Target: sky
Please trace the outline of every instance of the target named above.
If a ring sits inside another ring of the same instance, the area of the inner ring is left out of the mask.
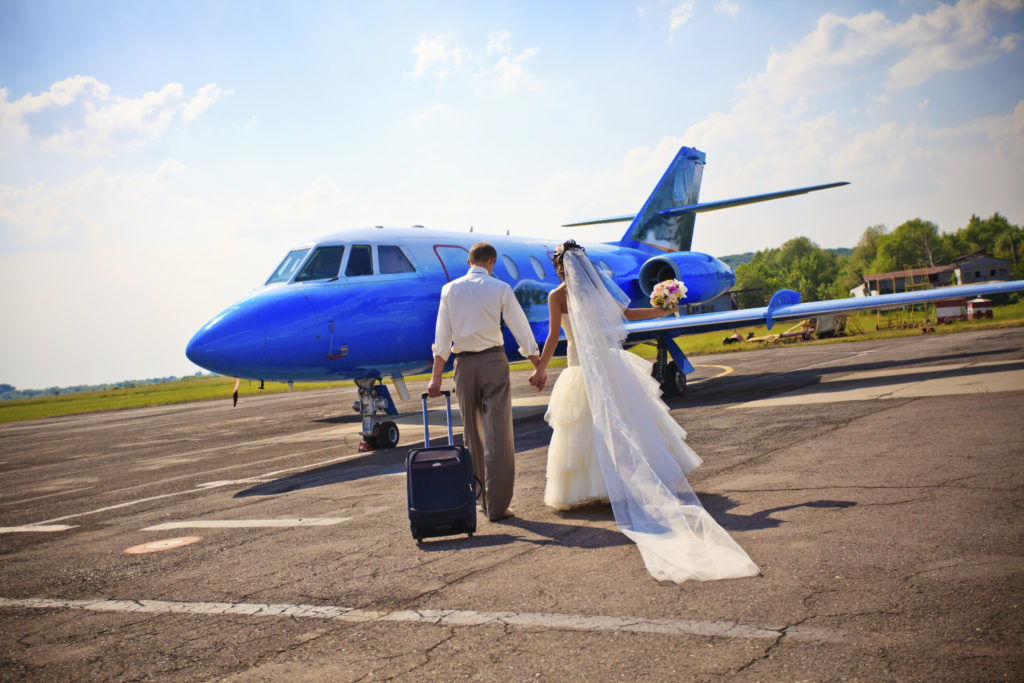
[[[853,247],[866,227],[923,218],[952,233],[976,216],[1000,213],[1019,226],[1024,213],[1024,0],[933,2],[678,0],[555,2],[165,0],[0,0],[0,382],[26,389],[194,374],[198,369],[183,356],[187,340],[209,319],[262,284],[292,245],[349,227],[418,224],[437,229],[606,241],[620,238],[626,224],[567,229],[561,223],[637,212],[680,145],[705,151],[702,202],[837,181],[852,185],[803,196],[703,214],[697,218],[693,249],[718,256],[770,248],[804,235],[823,247]]]

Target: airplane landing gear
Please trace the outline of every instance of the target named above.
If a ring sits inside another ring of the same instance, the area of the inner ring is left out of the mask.
[[[359,448],[360,453],[378,448],[392,448],[398,444],[400,434],[397,426],[392,420],[378,422],[377,413],[397,414],[397,410],[387,388],[379,378],[356,379],[360,399],[354,403],[353,408],[362,415],[362,433],[363,441]]]
[[[652,377],[661,384],[663,396],[667,398],[682,395],[686,393],[687,382],[685,373],[674,360],[669,360],[669,349],[664,340],[659,340],[657,346],[657,357],[652,369]]]

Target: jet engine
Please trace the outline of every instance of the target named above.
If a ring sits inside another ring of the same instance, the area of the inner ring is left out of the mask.
[[[675,279],[682,281],[688,291],[686,297],[681,303],[693,305],[712,300],[735,285],[735,275],[728,265],[716,258],[706,254],[686,251],[688,252],[671,252],[651,258],[641,266],[638,277],[640,289],[648,297],[656,285],[664,280]]]

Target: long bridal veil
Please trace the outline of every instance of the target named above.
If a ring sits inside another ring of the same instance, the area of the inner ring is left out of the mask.
[[[582,251],[568,250],[564,258],[569,314],[594,425],[594,443],[617,525],[624,534],[636,543],[653,578],[681,582],[688,579],[709,580],[758,575],[759,569],[736,542],[707,514],[687,481],[679,461],[687,458],[672,457],[674,449],[686,448],[683,429],[672,435],[653,427],[653,411],[665,409],[644,392],[634,368],[623,355],[621,345],[626,336],[621,305],[607,291],[597,270]]]

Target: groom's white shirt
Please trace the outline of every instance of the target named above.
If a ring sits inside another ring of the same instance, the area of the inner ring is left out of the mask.
[[[435,332],[434,355],[447,360],[452,350],[456,353],[481,351],[503,344],[501,325],[502,316],[520,346],[519,353],[525,357],[539,354],[538,347],[526,317],[508,284],[490,275],[485,267],[472,266],[466,275],[450,282],[442,288]]]

